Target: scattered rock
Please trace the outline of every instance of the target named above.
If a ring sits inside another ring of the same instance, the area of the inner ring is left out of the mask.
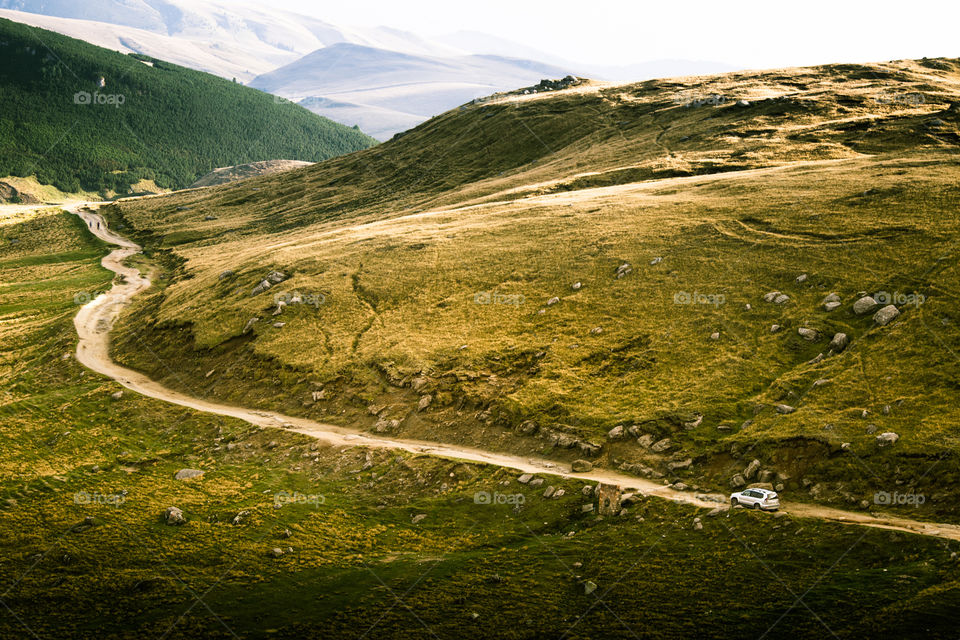
[[[649,448],[653,445],[655,441],[655,437],[651,434],[645,434],[637,438],[637,444],[644,448]]]
[[[219,280],[223,280],[227,278],[231,277],[235,275],[234,271],[229,269],[220,273],[218,277]]]
[[[841,302],[827,302],[823,304],[824,310],[828,312],[832,312],[841,306]]]
[[[662,257],[657,257],[653,259],[648,263],[652,266],[661,263],[663,259]]]
[[[875,313],[873,317],[874,322],[881,326],[885,326],[900,314],[899,310],[892,304],[882,308]]]
[[[899,440],[899,435],[893,432],[885,432],[880,434],[876,438],[877,443],[880,447],[891,445],[895,443]]]
[[[703,418],[702,414],[696,414],[694,421],[686,422],[683,426],[687,429],[693,429],[698,427],[702,424]]]
[[[751,104],[748,100],[740,99],[734,104],[738,107],[747,107]]]
[[[560,299],[557,297],[552,297],[547,301],[546,305],[548,306],[552,306],[559,303]]]
[[[834,292],[829,294],[822,300],[822,304],[825,305],[829,303],[837,303],[841,302],[841,297],[836,293]]]
[[[692,466],[693,458],[688,458],[678,461],[670,462],[667,466],[669,470],[674,471],[686,469]]]
[[[252,317],[246,324],[242,332],[244,334],[248,333],[253,327],[255,323],[261,319],[257,317]]]
[[[825,359],[825,355],[821,352],[816,356],[812,359],[807,362],[807,364],[812,365],[813,365],[817,364],[821,362]]]
[[[413,524],[417,524],[424,520],[427,516],[427,514],[422,513],[420,514],[414,515],[411,519],[411,523]]]
[[[853,303],[853,311],[858,315],[862,315],[873,311],[879,305],[872,296],[863,296]]]
[[[798,330],[798,334],[803,338],[808,341],[814,341],[818,340],[820,335],[818,331],[805,327],[799,327]]]
[[[111,394],[111,398],[114,400],[120,400],[123,396],[123,391],[121,390],[115,392]]]
[[[249,515],[249,511],[245,510],[241,510],[243,511],[238,512],[230,522],[234,525],[238,525],[242,523],[245,518]]]
[[[616,279],[620,279],[624,277],[632,272],[632,266],[628,263],[623,263],[616,269],[615,276]]]
[[[530,482],[533,478],[532,474],[527,473],[520,475],[517,479],[518,482],[522,484],[526,484]]]
[[[418,403],[417,408],[418,412],[424,411],[427,407],[428,408],[434,398],[428,394],[421,397]]]
[[[787,303],[790,299],[788,295],[784,294],[779,294],[773,301],[774,303],[779,305]]]
[[[773,324],[770,329],[770,333],[775,333],[781,330],[782,326],[778,324]]]
[[[720,336],[720,334],[719,332],[715,332],[710,335],[710,339],[713,340],[719,340]]]
[[[784,414],[790,414],[796,411],[794,407],[784,404],[776,404],[775,409],[777,413]]]
[[[258,284],[257,284],[251,292],[251,296],[255,296],[271,288],[272,284],[267,280],[263,280]]]
[[[537,432],[538,426],[536,422],[532,420],[527,420],[518,425],[517,430],[520,434],[525,435],[531,435]]]
[[[165,523],[169,526],[181,525],[186,523],[186,519],[183,514],[182,510],[176,507],[171,506],[166,509],[164,513],[164,517]]]
[[[590,504],[586,504],[582,505],[581,510],[581,512],[586,513],[588,513],[594,511],[594,506],[591,502]]]
[[[693,526],[694,530],[701,530],[703,529],[703,525],[701,519],[698,517],[693,519]]]
[[[284,322],[276,322],[272,324],[273,327],[279,329],[285,327],[286,323]]]
[[[835,353],[840,353],[849,345],[849,339],[847,334],[841,332],[834,335],[827,347]]]
[[[553,499],[557,499],[561,497],[565,494],[565,490],[561,488],[558,488],[554,493],[552,496]]]
[[[598,335],[602,333],[603,329],[600,327],[594,327],[594,328],[590,330],[590,334],[594,335]]]
[[[542,478],[535,478],[529,482],[530,486],[540,486],[544,483],[544,479]]]
[[[660,453],[667,451],[672,445],[670,438],[663,438],[655,443],[650,447],[653,452]]]
[[[730,481],[730,486],[734,488],[742,487],[746,485],[746,481],[741,474],[735,474]]]
[[[782,293],[778,291],[771,291],[763,296],[763,301],[771,303]]]
[[[588,580],[584,584],[584,594],[588,595],[594,592],[599,587],[593,582]]]
[[[195,469],[181,469],[174,476],[175,480],[187,480],[202,477],[205,472],[201,470]]]
[[[586,460],[581,459],[577,459],[572,462],[571,469],[574,472],[580,473],[581,472],[587,472],[592,471],[593,467],[592,463]]]
[[[576,282],[572,285],[572,290],[576,291],[581,289],[583,285],[580,281]]]
[[[544,498],[550,498],[555,493],[556,489],[555,487],[551,485],[546,488],[542,494]]]
[[[626,435],[624,427],[621,424],[608,431],[607,435],[608,439],[613,440],[618,440],[624,438]]]
[[[760,469],[762,463],[757,459],[753,459],[743,471],[742,476],[747,480],[752,480],[756,475]]]
[[[278,558],[283,557],[284,553],[283,549],[279,548],[272,548],[268,553],[269,556],[273,558]]]
[[[796,282],[799,284],[804,282],[808,279],[808,275],[806,274],[802,274],[796,278]]]

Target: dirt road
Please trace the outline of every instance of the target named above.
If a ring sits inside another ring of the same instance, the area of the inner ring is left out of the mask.
[[[102,265],[120,276],[109,293],[100,296],[81,308],[74,321],[79,338],[76,355],[79,362],[96,372],[113,379],[126,388],[149,397],[205,412],[237,418],[256,425],[285,429],[310,436],[337,446],[362,446],[406,451],[413,453],[494,465],[529,473],[545,474],[620,485],[625,490],[705,508],[728,507],[726,495],[679,491],[652,481],[607,470],[595,470],[585,473],[573,473],[566,464],[539,458],[516,456],[433,442],[382,437],[357,430],[271,412],[216,403],[171,390],[140,373],[117,365],[109,357],[110,331],[117,316],[135,295],[149,287],[151,282],[136,269],[125,266],[123,261],[142,250],[139,246],[110,230],[100,215],[84,208],[89,203],[77,203],[64,207],[66,211],[80,216],[96,236],[118,247],[102,260]],[[783,503],[781,510],[791,515],[914,533],[960,541],[960,526],[923,522],[897,517],[847,511],[806,503]]]

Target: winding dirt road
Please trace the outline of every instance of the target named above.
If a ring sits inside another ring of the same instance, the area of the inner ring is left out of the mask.
[[[566,464],[539,458],[499,454],[473,448],[423,441],[381,437],[357,430],[271,412],[216,403],[172,390],[136,371],[119,366],[109,357],[110,331],[117,317],[133,297],[150,286],[151,282],[136,269],[123,264],[126,259],[142,250],[140,246],[110,230],[100,215],[86,208],[101,203],[74,203],[63,208],[85,220],[92,234],[118,247],[102,259],[102,265],[119,276],[109,293],[103,294],[82,307],[74,320],[79,339],[76,355],[79,362],[94,371],[112,379],[130,390],[152,398],[204,412],[237,418],[255,425],[284,429],[310,436],[336,446],[362,446],[406,451],[412,453],[494,465],[529,473],[537,473],[614,484],[646,495],[707,508],[728,508],[725,495],[684,492],[651,481],[606,470],[595,470],[585,473],[573,473]],[[806,517],[951,539],[960,541],[960,526],[923,522],[898,517],[846,511],[807,503],[783,503],[780,510],[797,517]]]

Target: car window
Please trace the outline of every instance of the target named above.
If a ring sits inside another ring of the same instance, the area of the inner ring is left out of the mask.
[[[747,497],[757,497],[757,496],[753,491],[749,490],[746,491],[742,494]]]

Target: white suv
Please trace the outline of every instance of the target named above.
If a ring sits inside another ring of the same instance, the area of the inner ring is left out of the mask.
[[[742,505],[747,508],[775,511],[779,509],[779,501],[778,494],[769,490],[757,488],[752,488],[739,492],[735,492],[730,496],[731,505]]]

